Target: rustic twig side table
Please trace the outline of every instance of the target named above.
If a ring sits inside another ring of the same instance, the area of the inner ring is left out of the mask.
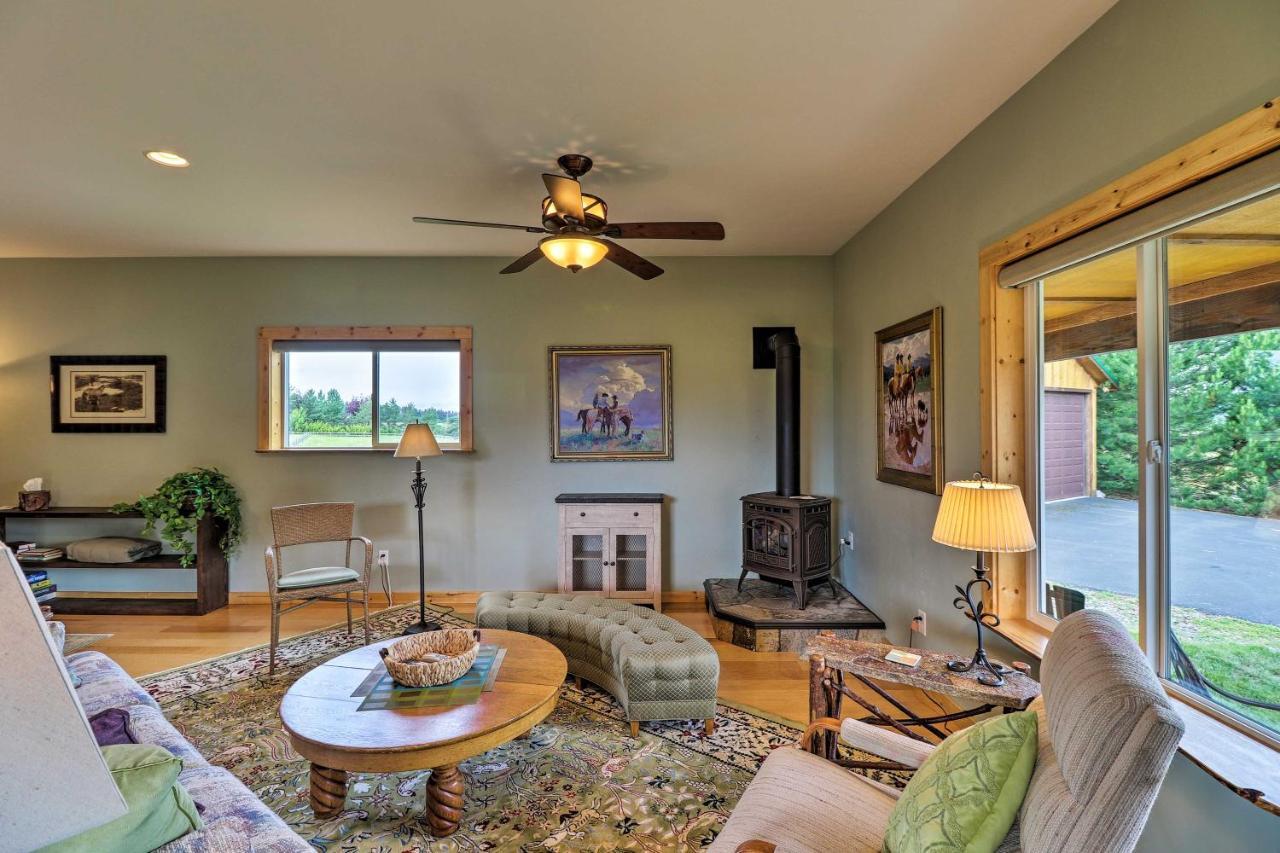
[[[859,720],[865,723],[887,726],[912,739],[929,742],[928,738],[908,727],[918,727],[941,740],[947,736],[939,724],[981,715],[1001,707],[1006,713],[1025,709],[1040,694],[1040,685],[1026,673],[1026,667],[1017,665],[1001,687],[991,687],[978,682],[974,673],[955,673],[946,666],[955,657],[917,649],[900,649],[921,656],[919,665],[911,667],[886,660],[885,656],[896,646],[841,638],[824,632],[813,638],[806,647],[810,665],[810,723],[821,718],[841,719],[841,701],[847,697],[869,713]],[[963,700],[979,702],[976,707],[956,712],[923,717],[916,715],[874,681],[901,684]],[[904,716],[896,717],[846,686],[847,677],[861,683]],[[815,740],[815,748],[835,760],[838,740],[834,732]],[[855,762],[854,766],[880,766],[879,762]]]

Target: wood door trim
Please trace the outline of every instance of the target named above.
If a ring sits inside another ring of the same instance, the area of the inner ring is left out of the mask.
[[[1026,478],[1025,306],[1022,291],[999,288],[998,273],[1005,266],[1272,151],[1280,149],[1280,102],[1273,98],[1238,117],[982,249],[979,256],[981,471],[996,480],[1025,486]],[[1024,554],[995,554],[992,567],[993,590],[986,595],[986,606],[1006,619],[1024,619],[1028,612],[1027,560]]]

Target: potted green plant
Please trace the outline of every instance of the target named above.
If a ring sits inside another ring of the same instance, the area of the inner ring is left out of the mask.
[[[133,503],[118,503],[111,508],[115,512],[140,512],[145,520],[144,535],[152,535],[159,528],[161,538],[181,555],[181,566],[190,567],[195,561],[195,549],[192,538],[203,515],[209,514],[223,523],[224,531],[220,544],[223,551],[229,556],[237,549],[242,537],[241,503],[237,490],[224,474],[214,468],[199,467],[170,476],[151,495],[143,496]]]

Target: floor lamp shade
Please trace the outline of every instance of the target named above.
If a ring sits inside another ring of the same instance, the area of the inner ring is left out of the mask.
[[[0,543],[0,682],[4,687],[0,701],[0,850],[33,850],[102,825],[125,814],[128,810],[107,766],[27,582],[11,551]]]
[[[1036,543],[1020,489],[1015,485],[992,482],[988,480],[966,480],[946,483],[932,536],[934,541],[963,550],[991,553],[1023,552],[1035,549]]]
[[[429,425],[425,423],[415,422],[407,426],[400,440],[394,455],[398,458],[418,458],[440,456],[442,452]]]

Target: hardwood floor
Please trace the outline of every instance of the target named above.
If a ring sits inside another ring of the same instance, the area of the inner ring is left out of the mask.
[[[69,633],[109,633],[114,635],[91,646],[115,659],[129,674],[138,677],[229,653],[269,641],[269,608],[267,604],[235,604],[202,616],[121,616],[61,615]],[[799,723],[808,722],[808,663],[793,653],[756,653],[714,639],[709,618],[699,604],[668,605],[663,612],[693,628],[713,644],[721,658],[720,699]],[[343,622],[346,614],[342,605],[321,602],[283,618],[281,639]],[[884,684],[887,691],[917,714],[952,712],[959,709],[944,697],[932,696],[914,688]],[[458,615],[471,618],[470,606],[460,601],[456,603]],[[883,706],[883,700],[862,689],[859,693]],[[846,701],[845,714],[861,712]],[[397,594],[397,603],[412,600]],[[377,596],[377,607],[385,603]],[[446,598],[438,603],[454,604]]]

